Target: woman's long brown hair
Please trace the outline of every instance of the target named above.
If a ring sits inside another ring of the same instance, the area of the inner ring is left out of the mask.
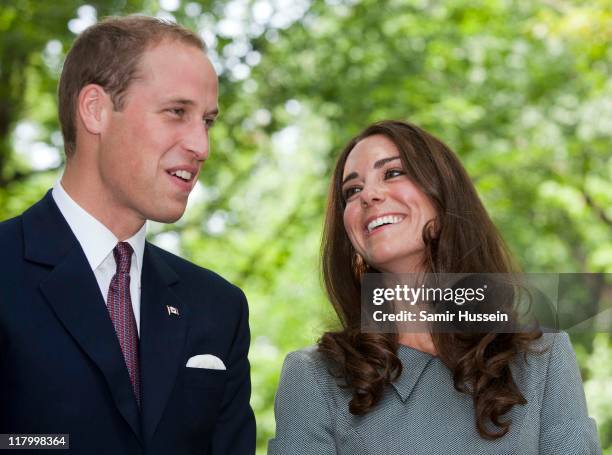
[[[442,142],[423,130],[411,124],[398,121],[383,121],[370,126],[348,143],[337,161],[330,188],[322,244],[322,272],[326,290],[342,326],[342,330],[326,332],[319,341],[318,348],[331,362],[335,375],[354,393],[348,407],[354,415],[363,415],[379,402],[386,387],[400,376],[403,367],[397,355],[398,334],[362,333],[360,329],[361,280],[364,273],[377,272],[360,259],[348,238],[343,223],[344,202],[341,185],[346,159],[357,143],[368,136],[383,135],[397,146],[407,177],[426,194],[436,209],[437,215],[434,224],[435,235],[431,235],[432,229],[426,226],[422,233],[425,246],[424,271],[440,273],[500,273],[517,272],[518,268],[481,202],[469,177],[455,154]],[[456,390],[473,396],[476,427],[482,438],[489,439],[499,438],[508,432],[511,422],[503,417],[514,405],[527,403],[511,374],[510,363],[518,354],[529,350],[530,343],[542,334],[538,331],[527,333],[431,333],[439,359],[452,371]]]

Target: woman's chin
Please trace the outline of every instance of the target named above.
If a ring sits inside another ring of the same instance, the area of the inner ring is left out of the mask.
[[[421,271],[423,267],[422,254],[401,255],[388,253],[368,256],[367,261],[368,265],[383,273],[392,273],[396,274],[407,273],[412,273]]]

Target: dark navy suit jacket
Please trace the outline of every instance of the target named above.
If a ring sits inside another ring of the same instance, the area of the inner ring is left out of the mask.
[[[249,335],[247,302],[242,291],[212,272],[198,267],[148,243],[145,247],[141,283],[140,348],[142,407],[138,409],[116,335],[94,275],[77,240],[48,192],[44,198],[17,218],[0,223],[0,433],[69,433],[71,454],[152,454],[247,455],[255,452],[255,420],[249,404],[250,382],[248,359]],[[185,367],[189,358],[201,354],[213,354],[223,361],[228,370],[210,370]],[[169,314],[167,306],[176,308],[179,314]]]

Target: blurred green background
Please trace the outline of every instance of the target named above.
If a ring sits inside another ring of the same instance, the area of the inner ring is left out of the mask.
[[[258,420],[258,453],[265,453],[266,442],[274,433],[273,400],[283,358],[290,351],[311,344],[336,321],[321,291],[318,267],[320,235],[330,169],[343,144],[367,124],[387,117],[411,120],[438,136],[459,153],[492,217],[526,272],[612,272],[612,0],[554,0],[538,1],[486,0],[374,0],[94,1],[86,3],[74,1],[0,0],[0,220],[14,216],[39,199],[60,175],[63,162],[62,141],[56,118],[56,87],[63,58],[75,35],[107,14],[145,13],[176,20],[203,35],[220,78],[220,120],[212,132],[212,152],[183,218],[176,225],[149,224],[149,240],[199,264],[216,270],[243,288],[250,301],[252,337],[251,358],[253,385],[252,404]],[[604,452],[612,455],[612,341],[608,334],[572,336],[581,367],[590,413],[597,421]]]

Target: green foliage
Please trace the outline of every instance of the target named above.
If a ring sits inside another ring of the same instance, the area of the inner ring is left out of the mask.
[[[250,301],[252,336],[253,406],[257,414],[260,451],[274,432],[273,398],[283,358],[290,351],[312,343],[336,321],[322,292],[318,272],[320,234],[330,170],[343,143],[373,121],[385,118],[407,119],[443,138],[461,157],[491,215],[525,270],[548,272],[579,271],[612,272],[612,156],[610,152],[612,115],[612,3],[608,0],[566,0],[542,2],[511,0],[349,0],[297,0],[283,9],[263,1],[228,1],[181,2],[172,15],[181,23],[204,32],[221,79],[221,118],[213,133],[212,153],[185,216],[175,226],[150,225],[150,239],[221,273],[243,287]],[[16,215],[40,197],[59,175],[61,145],[55,111],[55,93],[61,62],[74,36],[66,24],[83,16],[82,2],[66,1],[56,4],[22,0],[0,4],[0,220]],[[591,413],[597,419],[603,446],[612,454],[612,399],[609,395],[612,359],[609,334],[574,338]],[[161,9],[172,1],[92,1],[98,16],[136,12],[171,14]]]

